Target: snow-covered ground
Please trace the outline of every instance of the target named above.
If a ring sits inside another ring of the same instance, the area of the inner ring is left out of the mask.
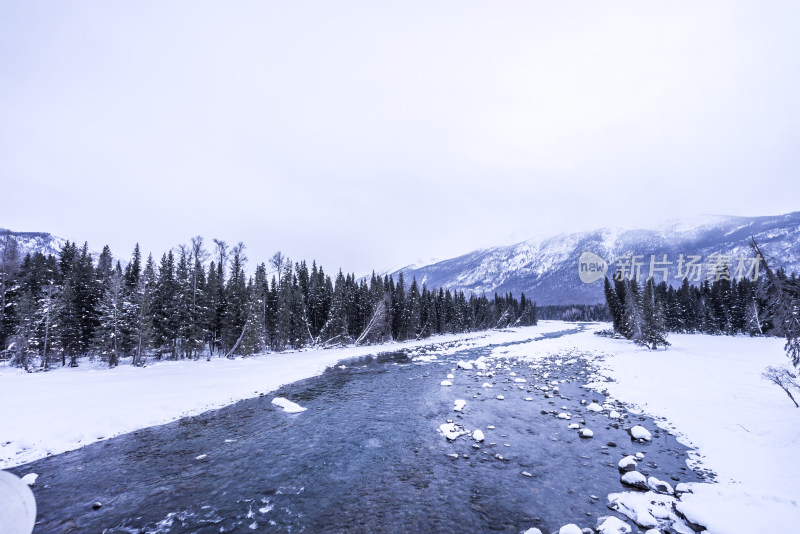
[[[678,509],[692,520],[706,526],[712,534],[750,534],[756,532],[800,532],[800,412],[781,389],[761,378],[764,367],[788,364],[781,339],[695,335],[669,335],[669,350],[650,351],[625,340],[616,340],[593,335],[593,330],[609,327],[600,325],[582,333],[538,342],[494,349],[493,355],[531,358],[565,349],[590,349],[597,354],[602,374],[614,382],[598,381],[591,386],[604,391],[633,409],[657,418],[661,426],[681,436],[681,441],[697,448],[690,461],[693,466],[698,464],[717,473],[717,484],[693,484],[693,494],[683,494]]]
[[[15,368],[0,365],[0,469],[24,464],[51,454],[57,454],[141,428],[162,424],[276,390],[283,385],[320,374],[328,367],[346,359],[396,350],[446,343],[438,352],[451,353],[464,348],[535,339],[545,333],[574,328],[574,326],[555,321],[542,321],[539,325],[502,331],[438,336],[421,341],[323,350],[307,350],[226,360],[158,362],[139,369],[125,364],[111,370],[98,363],[84,362],[77,368],[60,368],[49,372],[29,374]]]

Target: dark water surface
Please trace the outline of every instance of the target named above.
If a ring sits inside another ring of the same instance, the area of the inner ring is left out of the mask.
[[[479,377],[476,371],[455,370],[455,362],[490,354],[490,349],[473,349],[429,363],[412,362],[406,354],[392,354],[346,362],[346,368],[331,368],[321,376],[289,385],[266,397],[246,400],[213,412],[136,432],[12,469],[17,475],[36,471],[40,476],[34,489],[39,509],[36,532],[375,532],[521,532],[534,525],[549,533],[567,522],[594,528],[597,517],[613,514],[606,506],[607,493],[625,491],[615,465],[625,453],[646,452],[638,470],[673,483],[699,481],[699,476],[686,468],[686,449],[649,420],[632,414],[618,425],[602,414],[589,413],[579,401],[604,400],[600,394],[579,387],[586,382],[587,365],[578,352],[549,356],[544,367],[531,368],[527,362],[510,361],[510,369],[497,369],[493,378]],[[450,443],[437,429],[449,419],[469,430],[481,428],[487,437],[478,450],[467,434]],[[632,443],[624,428],[640,423],[655,433],[652,444]],[[275,396],[283,396],[307,408],[305,412],[288,415],[270,403]],[[584,419],[595,437],[582,440],[567,424]],[[550,384],[557,379],[559,391],[552,399],[538,387]],[[455,398],[468,401],[462,414],[452,411]],[[559,420],[551,410],[570,412],[572,421]],[[455,375],[451,388],[439,385],[449,372]],[[528,383],[515,385],[511,371]]]

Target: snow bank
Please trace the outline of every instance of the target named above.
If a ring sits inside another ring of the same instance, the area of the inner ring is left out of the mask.
[[[394,342],[373,346],[304,350],[229,360],[215,358],[210,361],[153,362],[143,369],[125,365],[108,370],[98,363],[82,362],[79,368],[60,368],[49,372],[28,374],[19,369],[0,364],[0,469],[16,466],[50,455],[72,450],[91,443],[142,428],[166,423],[274,391],[283,385],[314,376],[345,359],[401,350],[428,347],[441,356],[469,348],[536,339],[546,333],[564,330],[570,327],[559,321],[542,321],[538,326],[507,329],[502,332],[486,332],[436,336],[423,340],[400,343]]]
[[[491,353],[495,357],[536,358],[558,351],[579,349],[596,358],[602,374],[592,386],[625,403],[631,411],[654,416],[662,428],[677,433],[681,442],[697,448],[690,456],[689,464],[713,470],[717,475],[717,484],[690,484],[693,494],[683,494],[677,508],[691,520],[707,527],[711,534],[750,534],[754,532],[786,532],[800,527],[800,463],[796,459],[800,446],[800,410],[796,409],[781,389],[760,378],[766,366],[786,365],[782,339],[676,334],[668,336],[672,346],[665,350],[652,351],[629,342],[592,335],[593,331],[611,327],[604,323],[574,335],[499,348]]]

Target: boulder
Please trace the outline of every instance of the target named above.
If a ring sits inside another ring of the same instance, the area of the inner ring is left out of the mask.
[[[631,455],[628,455],[621,459],[618,464],[618,467],[620,471],[626,472],[635,470],[638,464],[635,457]]]
[[[637,471],[629,471],[622,475],[620,480],[623,484],[640,489],[644,490],[648,490],[647,480],[645,476],[641,473]]]
[[[652,437],[651,433],[645,428],[639,425],[636,425],[630,429],[630,432],[632,439],[640,441],[651,441]]]
[[[625,522],[615,516],[606,516],[598,519],[597,530],[598,534],[628,534],[632,532],[631,527]]]

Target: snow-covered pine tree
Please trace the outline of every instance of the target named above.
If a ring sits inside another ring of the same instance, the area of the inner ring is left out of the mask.
[[[153,309],[154,339],[155,353],[157,360],[165,357],[174,359],[177,355],[176,345],[178,335],[177,328],[178,324],[176,320],[177,284],[175,277],[175,264],[173,252],[170,251],[162,256],[160,262],[152,299]]]
[[[637,280],[625,280],[624,320],[625,328],[627,333],[626,337],[635,341],[641,341],[643,338],[643,323],[641,315],[641,298],[638,287]]]
[[[653,350],[657,349],[659,345],[667,347],[669,344],[666,340],[666,328],[664,320],[664,311],[663,302],[658,296],[658,292],[653,279],[649,278],[646,283],[642,299],[642,340],[647,346]]]
[[[621,333],[621,325],[623,321],[623,307],[617,295],[616,291],[612,287],[608,277],[604,277],[604,291],[606,303],[607,306],[612,319],[612,323],[614,332]]]
[[[125,278],[118,262],[117,267],[112,271],[105,286],[98,307],[98,323],[95,329],[92,345],[94,351],[106,362],[110,368],[118,366],[122,353],[122,340],[125,327]]]
[[[152,255],[149,255],[135,292],[130,297],[132,306],[128,307],[128,322],[130,330],[130,337],[134,344],[132,351],[132,364],[136,366],[145,366],[147,359],[147,355],[153,342],[154,331],[153,320],[153,292],[156,285],[155,267]]]
[[[340,269],[337,276],[333,291],[329,315],[320,335],[320,342],[324,345],[329,345],[346,344],[348,341],[348,329],[346,309],[345,279]]]
[[[421,314],[421,297],[418,284],[414,276],[412,282],[409,288],[404,311],[406,315],[404,322],[405,334],[404,339],[413,339],[417,337],[420,332]]]
[[[769,308],[777,331],[786,338],[785,351],[795,369],[800,368],[800,284],[795,276],[788,279],[782,271],[773,271],[755,239],[751,238],[751,247],[761,261],[766,275],[766,290]]]
[[[223,316],[222,339],[222,345],[226,354],[231,351],[241,335],[248,318],[250,308],[244,269],[244,265],[247,259],[244,253],[245,245],[240,242],[231,249],[231,258],[230,275],[225,290],[226,307]]]

